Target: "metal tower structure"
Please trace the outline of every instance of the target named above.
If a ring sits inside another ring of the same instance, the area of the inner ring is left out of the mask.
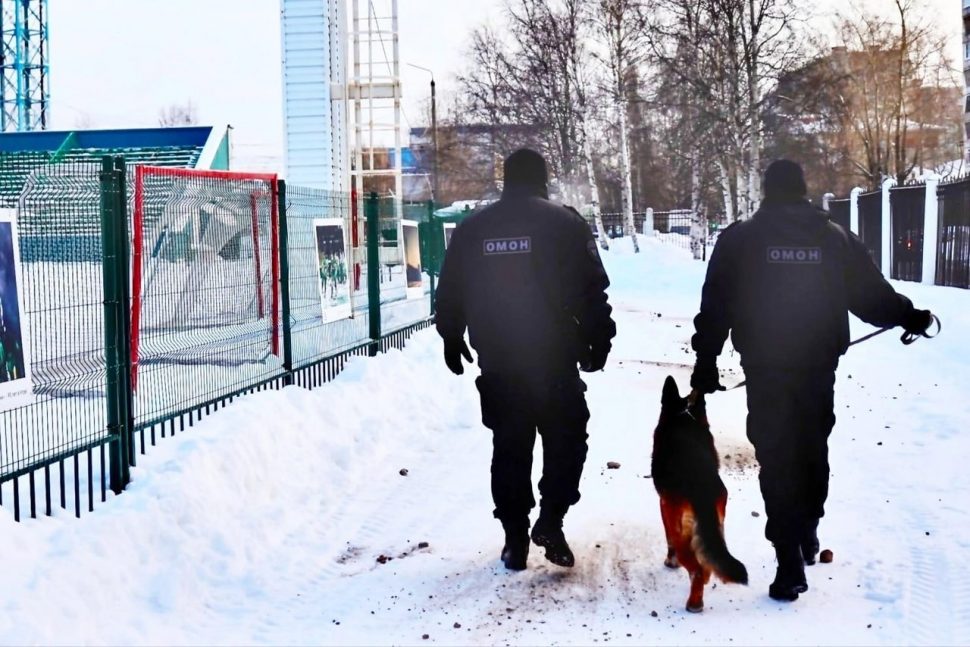
[[[359,196],[373,191],[381,192],[390,191],[394,197],[396,215],[400,219],[402,212],[402,90],[400,72],[398,14],[398,0],[350,0],[352,7],[351,29],[353,70],[347,87],[352,109],[351,120],[353,124],[351,152],[353,188]]]
[[[49,77],[48,0],[0,0],[0,34],[2,38],[0,49],[0,98],[2,105],[0,112],[0,132],[44,130],[48,127],[50,96]]]

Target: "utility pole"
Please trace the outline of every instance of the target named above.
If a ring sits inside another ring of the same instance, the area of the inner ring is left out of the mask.
[[[410,63],[408,63],[409,66],[427,72],[431,75],[430,90],[431,88],[431,110],[432,132],[433,162],[432,173],[432,201],[437,202],[440,196],[439,189],[439,157],[436,106],[436,84],[433,71],[427,68]]]

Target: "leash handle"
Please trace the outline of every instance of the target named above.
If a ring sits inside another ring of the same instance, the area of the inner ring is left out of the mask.
[[[910,345],[922,338],[932,339],[939,335],[942,330],[942,325],[940,319],[935,314],[931,314],[931,326],[934,322],[936,326],[936,332],[931,335],[926,331],[916,334],[908,332],[904,332],[901,337],[901,342],[905,345]]]

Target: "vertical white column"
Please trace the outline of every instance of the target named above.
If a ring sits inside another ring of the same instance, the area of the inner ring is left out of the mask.
[[[655,235],[654,222],[654,215],[653,208],[647,208],[643,226],[643,235],[650,237]]]
[[[823,195],[823,200],[822,207],[824,211],[829,212],[829,204],[831,200],[835,198],[835,195],[830,192]]]
[[[863,190],[859,187],[854,187],[850,193],[850,231],[854,234],[858,236],[860,231],[859,222],[859,197]]]
[[[892,226],[892,219],[890,195],[890,189],[896,185],[896,178],[887,178],[882,182],[881,218],[882,222],[881,239],[881,267],[883,275],[887,278],[891,276],[892,262],[892,239],[893,235]]]
[[[922,283],[926,285],[935,285],[938,253],[939,226],[938,195],[939,176],[929,173],[925,178],[925,195],[922,268]]]

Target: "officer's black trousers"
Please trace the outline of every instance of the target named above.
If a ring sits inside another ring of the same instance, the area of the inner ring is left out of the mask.
[[[829,469],[827,440],[835,424],[834,405],[835,371],[830,369],[746,369],[748,413],[747,434],[755,449],[760,468],[760,482],[767,518],[765,536],[776,545],[799,543],[823,515],[828,491]]]
[[[495,506],[494,515],[505,523],[524,523],[535,503],[531,481],[533,454],[537,431],[542,438],[543,456],[543,474],[539,484],[543,510],[562,516],[569,507],[580,499],[579,484],[587,452],[587,425],[589,414],[584,395],[586,388],[578,375],[538,382],[484,373],[476,382],[481,395],[483,424],[493,431],[493,456],[491,470],[491,488]]]

